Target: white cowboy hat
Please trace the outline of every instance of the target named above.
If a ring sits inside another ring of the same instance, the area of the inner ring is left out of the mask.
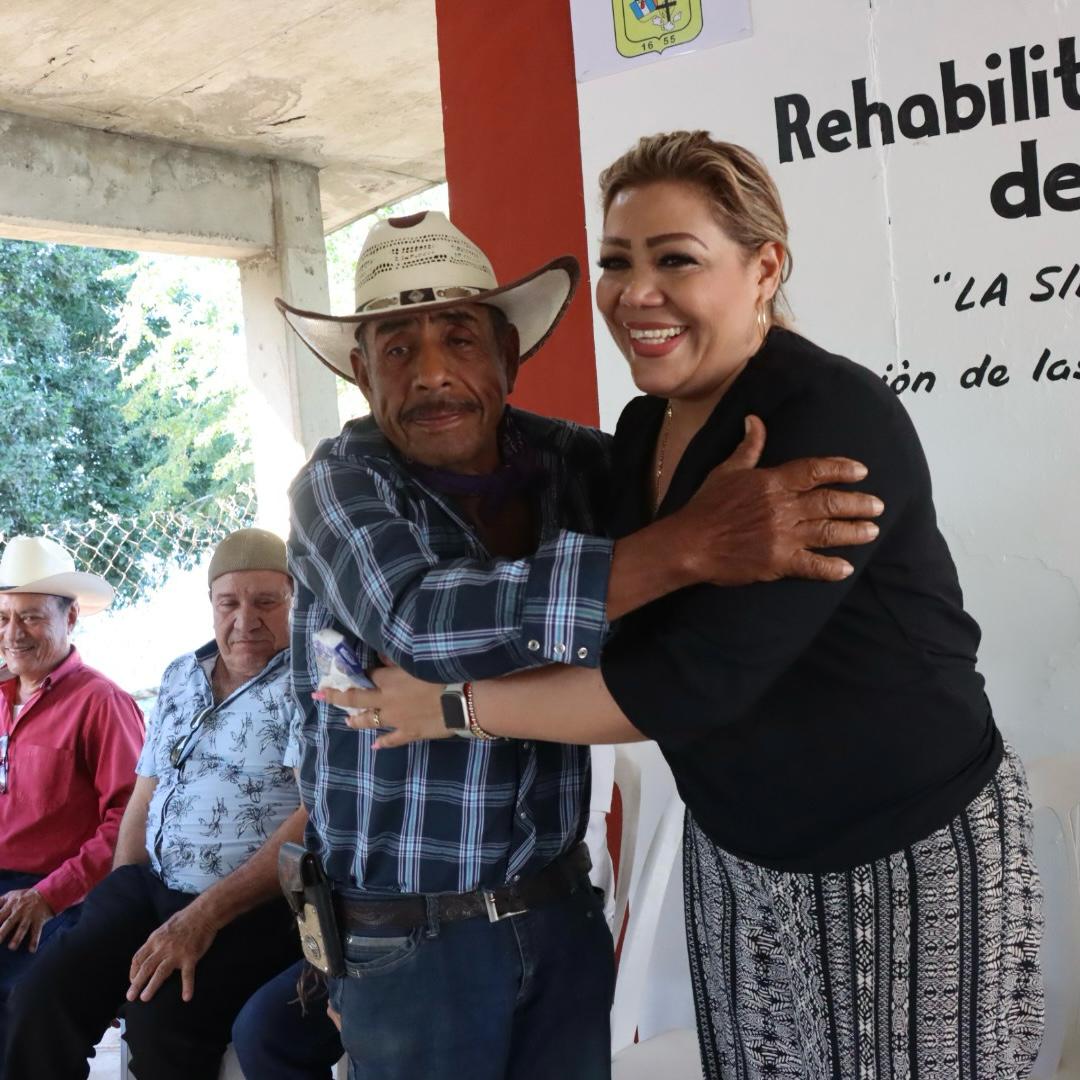
[[[500,308],[519,332],[521,361],[533,354],[557,325],[572,298],[581,273],[574,256],[561,256],[511,284],[499,286],[488,257],[440,212],[430,211],[402,218],[379,221],[368,234],[355,267],[355,315],[335,316],[296,309],[279,298],[275,301],[287,321],[317,357],[343,377],[354,382],[349,353],[356,347],[355,331],[362,322],[403,311],[422,312],[468,303],[482,303]]]
[[[76,571],[74,560],[70,553],[58,543],[46,537],[13,536],[7,545],[0,560],[0,593],[32,593],[61,596],[78,600],[81,615],[93,615],[108,607],[114,597],[114,590],[106,580],[96,575]]]

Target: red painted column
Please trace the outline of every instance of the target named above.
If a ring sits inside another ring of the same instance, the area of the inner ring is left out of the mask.
[[[572,38],[569,1],[477,5],[466,0],[436,0],[446,163],[452,220],[488,252],[500,281],[510,281],[560,254],[573,253],[582,265],[584,282],[558,330],[523,370],[512,400],[520,407],[593,425],[598,423],[597,396]]]
[[[590,264],[586,241],[576,88],[569,1],[557,0],[544,4],[518,2],[482,6],[462,0],[436,0],[446,165],[452,220],[480,245],[491,258],[500,281],[510,281],[562,253],[572,253],[581,263],[584,281],[556,333],[524,367],[512,400],[518,407],[595,426],[599,419],[592,327]],[[608,822],[609,846],[614,846],[617,865],[622,810],[617,795]],[[595,190],[595,178],[590,178],[590,198]]]

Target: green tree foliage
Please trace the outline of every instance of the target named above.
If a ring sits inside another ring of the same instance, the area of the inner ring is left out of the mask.
[[[162,576],[169,562],[185,563],[197,556],[193,533],[156,527],[166,511],[205,507],[251,480],[247,438],[233,420],[234,392],[217,384],[190,336],[172,334],[173,319],[182,324],[198,298],[174,288],[161,315],[146,300],[131,302],[137,256],[131,253],[0,240],[0,393],[6,430],[0,464],[0,535],[37,534],[71,523],[101,522],[115,516],[124,526],[102,536],[95,551],[79,551],[81,569],[103,574],[120,587],[121,599],[132,600]]]

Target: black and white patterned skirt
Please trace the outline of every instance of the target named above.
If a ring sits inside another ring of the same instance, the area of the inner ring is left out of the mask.
[[[713,844],[687,815],[684,868],[687,904],[687,932],[704,1072],[707,1080],[1018,1080],[1029,1075],[1043,1032],[1043,989],[1037,959],[1042,926],[1041,891],[1032,854],[1031,804],[1022,767],[1009,751],[992,780],[950,825],[892,855],[842,873],[800,874],[770,871],[734,857]]]

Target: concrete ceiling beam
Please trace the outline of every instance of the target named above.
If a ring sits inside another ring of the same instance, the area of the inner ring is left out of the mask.
[[[64,123],[0,112],[0,235],[12,238],[244,259],[275,249],[274,199],[271,166],[266,160],[95,130]]]

